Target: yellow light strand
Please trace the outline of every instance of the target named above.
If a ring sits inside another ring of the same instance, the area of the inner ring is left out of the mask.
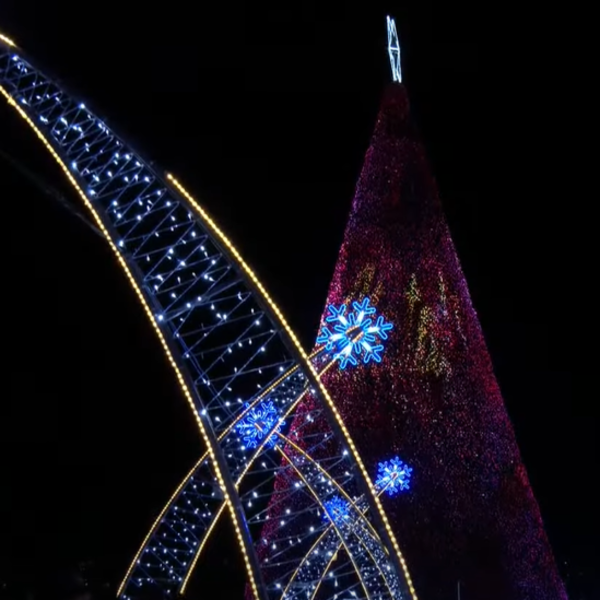
[[[10,38],[0,33],[0,42],[4,43],[10,47],[15,48],[17,47],[15,42]]]

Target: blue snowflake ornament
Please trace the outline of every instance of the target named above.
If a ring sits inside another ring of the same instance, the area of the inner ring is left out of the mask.
[[[325,350],[333,354],[333,358],[339,361],[340,368],[344,369],[349,365],[357,366],[360,358],[365,365],[371,362],[382,362],[381,354],[384,348],[381,340],[388,340],[388,333],[393,327],[392,323],[387,323],[381,315],[377,316],[375,307],[370,304],[370,300],[367,296],[360,302],[354,301],[349,312],[347,305],[330,305],[322,328],[316,342],[325,346]]]
[[[323,517],[325,521],[330,521],[339,526],[345,522],[349,517],[350,506],[348,502],[339,496],[337,495],[324,502],[325,513],[324,513]]]
[[[377,478],[375,482],[375,486],[378,491],[385,491],[389,496],[393,496],[404,490],[409,490],[410,484],[412,469],[397,457],[387,461],[383,461],[378,464],[378,471]]]
[[[235,426],[236,432],[243,438],[246,448],[252,449],[257,447],[264,438],[268,437],[267,445],[272,448],[277,441],[277,435],[281,430],[281,425],[275,429],[275,426],[279,420],[279,414],[272,401],[265,401],[250,410]]]

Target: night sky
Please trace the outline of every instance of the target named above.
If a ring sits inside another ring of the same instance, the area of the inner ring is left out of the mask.
[[[60,79],[148,159],[174,173],[217,219],[271,291],[308,349],[312,346],[357,179],[385,84],[390,78],[386,47],[385,14],[396,16],[403,53],[403,72],[416,120],[432,162],[451,229],[537,498],[561,569],[570,579],[598,564],[597,463],[598,411],[578,374],[578,364],[594,352],[581,298],[588,283],[574,239],[580,236],[582,218],[561,158],[569,152],[561,141],[561,99],[548,82],[553,66],[541,59],[542,33],[532,34],[531,24],[505,13],[477,15],[466,1],[440,8],[431,0],[409,3],[369,2],[353,9],[341,2],[272,3],[194,3],[172,0],[151,10],[147,3],[106,0],[100,4],[5,0],[0,7],[0,30],[16,39],[45,71]],[[198,435],[146,321],[103,241],[0,158],[0,196],[4,212],[4,327],[5,383],[1,406],[0,577],[25,577],[83,558],[95,559],[116,581],[166,498],[202,451]],[[0,148],[77,202],[27,129],[0,106]],[[213,572],[232,580],[232,598],[243,578],[240,561],[224,529],[211,559]]]

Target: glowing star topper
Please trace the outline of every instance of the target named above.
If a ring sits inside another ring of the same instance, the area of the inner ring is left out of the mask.
[[[281,426],[274,428],[279,420],[279,414],[272,401],[262,403],[257,407],[252,408],[235,426],[235,429],[238,434],[243,437],[246,448],[252,449],[257,447],[264,438],[268,437],[267,445],[272,448],[278,439],[276,433],[280,432]]]
[[[390,497],[397,494],[401,491],[408,490],[410,486],[410,481],[412,472],[412,468],[409,467],[396,456],[389,461],[383,461],[378,464],[378,472],[375,486],[378,491],[387,493]]]
[[[325,344],[325,350],[333,353],[334,359],[338,360],[341,368],[345,369],[348,364],[357,366],[359,357],[365,365],[372,361],[381,362],[381,353],[384,347],[381,341],[388,339],[388,333],[393,327],[392,323],[387,323],[382,316],[377,316],[375,307],[371,306],[369,298],[364,298],[362,302],[353,302],[351,311],[347,312],[347,305],[336,306],[330,304],[325,321],[328,325],[323,326],[317,339],[317,344]]]
[[[336,525],[343,524],[349,517],[349,503],[339,496],[334,496],[334,497],[324,502],[325,513],[323,516],[326,521],[331,521]]]
[[[388,47],[388,52],[390,60],[392,72],[393,81],[399,83],[402,81],[401,72],[401,66],[400,47],[395,21],[391,17],[387,16]]]

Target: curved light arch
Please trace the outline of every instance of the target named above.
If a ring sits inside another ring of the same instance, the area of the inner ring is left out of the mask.
[[[109,149],[102,160],[122,145],[125,151],[129,148],[82,104],[78,105],[59,87],[37,70],[9,38],[0,34],[0,61],[5,60],[7,67],[0,66],[0,93],[33,131],[60,167],[98,225],[142,306],[158,338],[166,358],[174,372],[181,390],[191,409],[208,452],[215,488],[221,491],[233,522],[252,590],[257,599],[268,598],[257,561],[246,517],[231,476],[231,463],[218,442],[218,435],[236,413],[223,398],[223,388],[217,389],[208,377],[203,383],[209,399],[203,402],[199,379],[192,376],[194,362],[196,355],[183,353],[177,346],[177,339],[182,337],[178,328],[167,329],[162,322],[177,318],[183,322],[182,313],[189,314],[223,292],[244,287],[250,290],[244,298],[238,291],[239,306],[249,298],[258,305],[267,306],[262,315],[277,327],[266,334],[269,341],[275,338],[280,352],[287,351],[286,358],[281,360],[280,365],[299,364],[307,384],[313,386],[322,402],[342,443],[346,446],[359,473],[357,482],[364,487],[385,546],[389,548],[393,562],[414,599],[414,590],[398,545],[365,467],[333,402],[319,379],[318,374],[283,315],[255,274],[245,262],[239,252],[205,211],[172,175],[167,174],[166,181],[134,152],[128,151],[125,166],[135,161],[137,173],[150,173],[160,193],[159,198],[173,198],[179,212],[188,211],[190,222],[196,225],[226,261],[225,276],[208,286],[209,299],[198,297],[198,304],[188,305],[189,311],[173,302],[167,305],[179,311],[161,312],[162,306],[158,299],[162,291],[151,292],[145,273],[134,259],[142,246],[151,238],[150,232],[141,240],[134,238],[140,245],[134,250],[122,245],[124,239],[119,233],[119,224],[108,206],[102,207],[95,203],[94,184],[90,184],[91,170],[69,162],[74,147],[85,139],[82,127],[98,127],[101,132],[94,140],[99,140],[102,134]],[[66,104],[70,114],[75,114],[74,126],[61,117],[65,127],[59,131],[56,123],[49,121],[45,114],[56,114],[55,107],[62,111],[62,103]],[[125,177],[128,184],[110,188],[112,194],[121,194],[135,186]],[[151,212],[149,207],[148,212],[137,216],[140,222],[158,215],[158,209]],[[213,324],[206,336],[226,326]],[[246,329],[240,335],[243,340],[253,342]],[[253,350],[244,367],[253,361],[258,353]],[[52,95],[39,95],[37,91],[53,89]],[[153,232],[157,237],[163,233],[158,224]],[[67,138],[74,130],[80,133],[74,135],[72,144]],[[96,158],[106,150],[95,148]],[[170,278],[180,267],[175,267],[168,273]],[[211,368],[218,362],[219,356],[207,366]],[[196,374],[202,375],[203,369],[196,365]],[[271,372],[277,363],[267,363]],[[188,287],[192,286],[199,278],[193,273],[195,278]],[[151,262],[149,251],[143,256]],[[142,195],[136,198],[142,207]],[[58,103],[47,108],[53,99]],[[226,280],[226,274],[231,274],[231,281]],[[159,258],[157,264],[167,259]],[[238,462],[245,458],[235,457]],[[27,80],[31,76],[35,82]]]
[[[164,516],[171,507],[174,501],[196,473],[207,463],[209,457],[206,451],[187,474],[177,487],[155,520],[135,555],[117,591],[117,597],[121,595],[136,564]],[[204,546],[208,540],[226,505],[222,504],[218,509],[201,540],[198,548],[193,557],[189,568],[179,591],[183,593]],[[220,439],[224,438],[235,426],[236,422],[240,420],[269,393],[269,389],[258,396],[255,400],[231,425],[228,429],[221,434]],[[302,393],[281,417],[280,424],[291,413],[297,404],[303,397]],[[263,440],[252,458],[249,462],[245,471],[249,468],[266,444],[268,440]],[[237,489],[245,473],[244,471],[234,483]],[[284,380],[297,369],[296,365],[281,379]],[[281,382],[277,380],[276,385]]]
[[[0,92],[32,129],[62,169],[70,183],[86,205],[115,255],[120,266],[127,278],[151,323],[161,345],[166,358],[175,373],[179,386],[191,409],[203,439],[208,449],[215,475],[225,494],[225,501],[229,510],[244,560],[249,579],[255,598],[263,598],[263,593],[259,589],[256,579],[257,569],[253,569],[250,563],[251,557],[249,550],[251,543],[244,536],[237,512],[230,496],[226,490],[227,484],[224,476],[217,462],[214,447],[206,426],[196,408],[190,388],[182,371],[175,360],[174,355],[148,303],[130,268],[121,255],[111,235],[100,217],[64,162],[48,141],[46,137],[33,121],[0,83]]]

